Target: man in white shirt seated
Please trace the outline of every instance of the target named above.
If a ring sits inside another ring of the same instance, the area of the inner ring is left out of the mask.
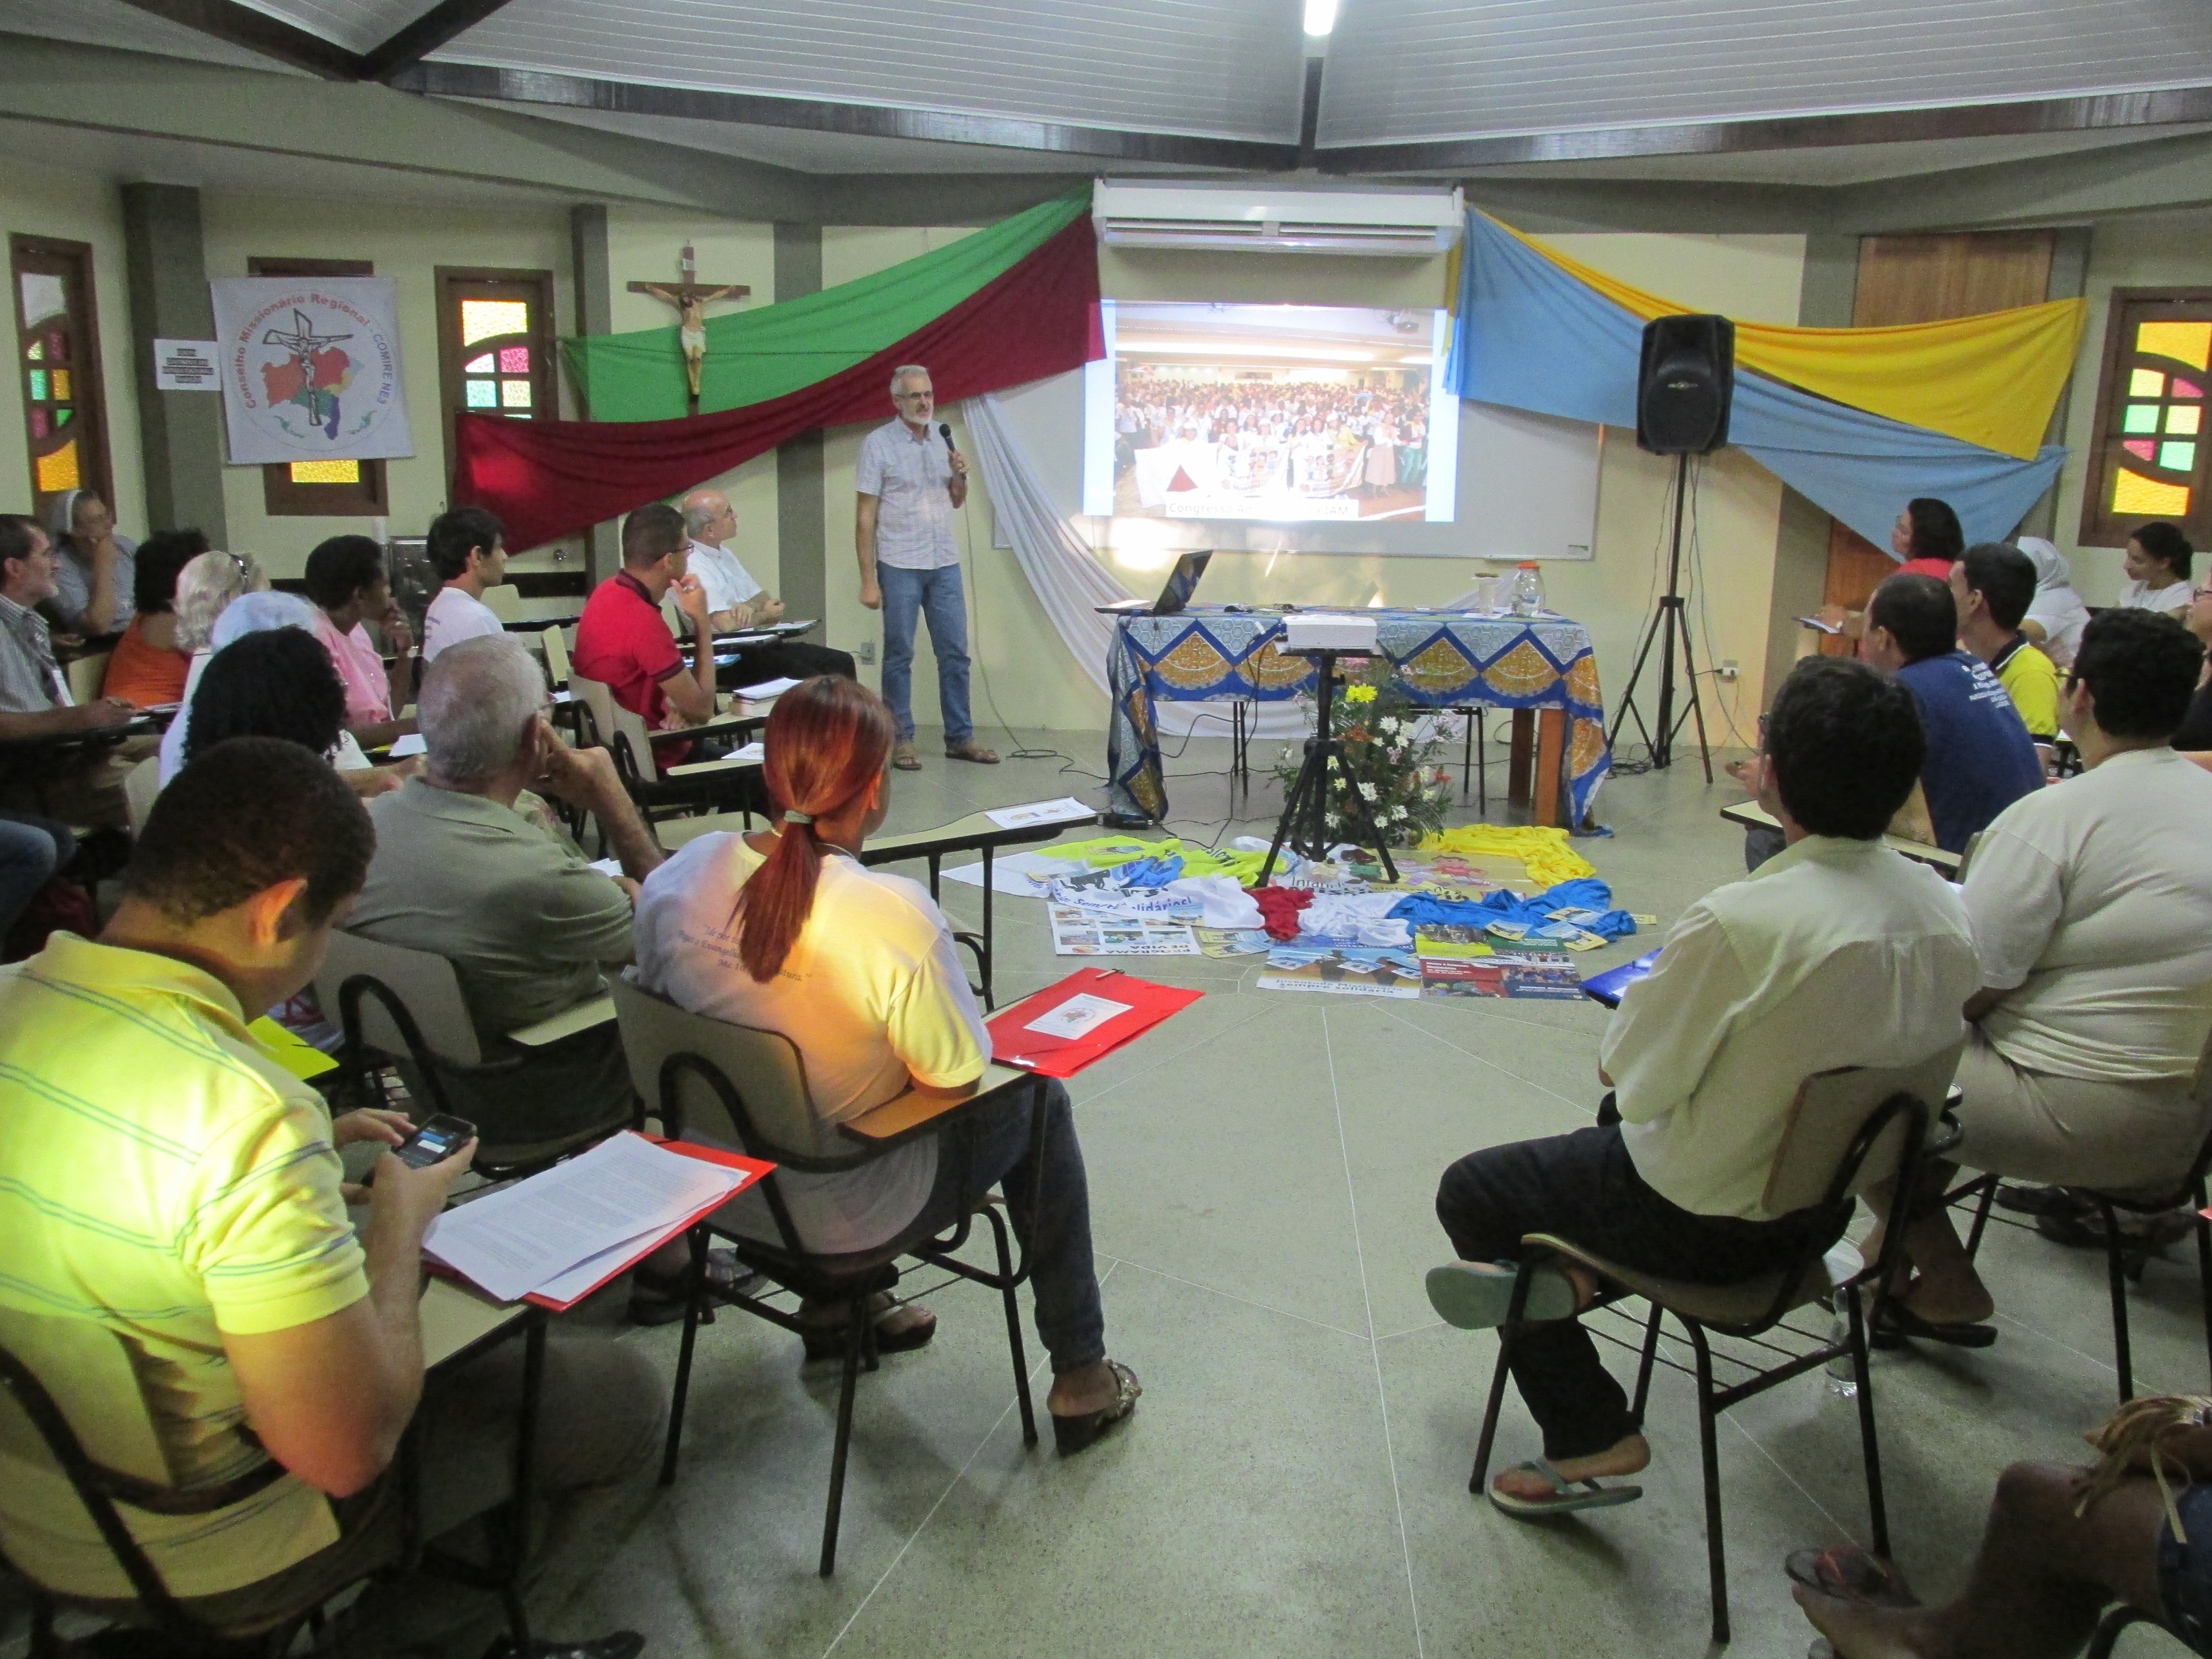
[[[1553,1231],[1636,1268],[1692,1282],[1729,1285],[1770,1272],[1781,1254],[1840,1237],[1850,1207],[1770,1215],[1761,1201],[1799,1084],[1808,1074],[1847,1066],[1907,1066],[1954,1044],[1978,973],[1963,902],[1948,883],[1883,846],[1881,833],[1918,778],[1924,747],[1910,692],[1856,661],[1814,656],[1799,663],[1776,697],[1753,781],[1760,803],[1784,825],[1785,849],[1741,881],[1720,887],[1691,907],[1669,931],[1655,969],[1625,994],[1601,1048],[1600,1079],[1616,1087],[1595,1128],[1473,1152],[1444,1172],[1436,1209],[1460,1261],[1429,1274],[1431,1301],[1449,1323],[1479,1329],[1504,1322],[1522,1236]],[[1525,1516],[1629,1501],[1640,1489],[1578,1485],[1636,1474],[1650,1460],[1639,1421],[1577,1318],[1595,1288],[1581,1277],[1550,1269],[1537,1274],[1528,1310],[1537,1323],[1516,1340],[1511,1371],[1543,1434],[1545,1459],[1504,1470],[1491,1484],[1494,1504]]]
[[[1966,1166],[2030,1181],[2112,1189],[2172,1188],[2187,1170],[2208,1129],[2188,1097],[2212,1024],[2212,861],[2204,847],[2212,817],[2212,776],[2174,751],[2169,740],[2188,708],[2203,663],[2203,648],[2179,623],[2154,611],[2111,610],[2087,623],[2062,696],[2061,724],[2081,750],[2083,773],[2015,801],[1984,830],[1962,887],[1980,961],[1979,988],[1966,1006],[1972,1033],[1958,1073],[1964,1138],[1953,1157]],[[1938,1204],[1929,1204],[1908,1225],[1903,1245],[1919,1277],[1893,1319],[1900,1333],[1977,1347],[1994,1340],[1992,1301]]]
[[[426,666],[444,649],[468,639],[503,634],[501,618],[482,599],[486,588],[504,583],[507,555],[503,544],[503,528],[497,518],[482,507],[459,507],[441,515],[428,526],[425,552],[443,584],[426,611],[422,652]]]
[[[991,1045],[944,915],[918,883],[860,865],[861,844],[884,822],[895,725],[881,700],[852,681],[818,676],[780,699],[767,725],[765,781],[778,827],[753,836],[708,835],[692,842],[648,877],[637,906],[637,978],[642,987],[699,1014],[785,1036],[799,1051],[815,1113],[828,1123],[845,1122],[911,1090],[954,1102],[975,1092]],[[822,1255],[866,1252],[949,1228],[1002,1180],[1010,1218],[1028,1253],[1037,1328],[1055,1372],[1047,1403],[1061,1455],[1082,1449],[1132,1413],[1139,1389],[1131,1370],[1105,1356],[1103,1310],[1093,1265],[1085,1173],[1066,1092],[1059,1082],[1039,1079],[928,1136],[843,1173],[781,1173],[775,1182],[805,1248]],[[926,1310],[881,1308],[876,1344],[884,1352],[921,1347],[935,1330]],[[807,1308],[809,1358],[842,1354],[845,1335],[833,1309]],[[731,1225],[769,1241],[778,1235],[764,1204],[739,1198]],[[1036,1091],[1042,1091],[1044,1149],[1034,1199],[1027,1174]]]
[[[710,623],[717,634],[737,633],[783,621],[787,611],[782,599],[767,593],[726,544],[738,531],[737,517],[725,493],[702,489],[685,495],[682,505],[689,542],[687,568],[706,591]],[[740,649],[735,663],[718,669],[718,678],[725,687],[751,686],[781,678],[804,679],[822,673],[856,678],[856,664],[849,653],[792,639]]]

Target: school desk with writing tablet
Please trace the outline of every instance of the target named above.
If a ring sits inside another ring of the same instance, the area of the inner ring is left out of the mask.
[[[949,854],[977,852],[982,861],[982,930],[981,951],[982,982],[988,1005],[993,991],[994,901],[993,862],[995,851],[1006,847],[1040,843],[1057,839],[1063,832],[1097,823],[1096,816],[1007,827],[994,821],[986,811],[979,811],[933,830],[882,837],[865,843],[859,861],[868,868],[921,857],[928,862],[928,886],[933,901],[939,896],[942,860]]]
[[[1010,1088],[1033,1080],[1030,1073],[990,1062],[972,1095],[953,1100],[915,1091],[898,1096],[839,1126],[839,1132],[849,1139],[872,1146],[889,1147],[939,1130],[949,1117],[996,1097]]]
[[[1952,879],[1957,879],[1963,863],[1962,856],[1933,845],[1887,835],[1882,839],[1887,846],[1909,859],[1929,865]],[[1779,822],[1753,801],[1747,801],[1722,808],[1719,815],[1725,820],[1749,828],[1780,829]]]

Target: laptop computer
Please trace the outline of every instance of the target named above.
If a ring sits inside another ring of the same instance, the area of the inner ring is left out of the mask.
[[[1093,607],[1100,614],[1170,616],[1179,614],[1185,609],[1212,556],[1212,550],[1184,553],[1180,556],[1158,599],[1152,603],[1134,599]]]

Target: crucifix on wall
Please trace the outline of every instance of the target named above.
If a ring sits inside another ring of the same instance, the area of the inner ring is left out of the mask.
[[[627,285],[629,291],[647,295],[675,307],[679,316],[679,341],[684,353],[689,392],[689,414],[698,414],[707,338],[704,325],[704,307],[717,301],[746,297],[751,289],[741,284],[705,285],[696,281],[694,248],[687,244],[682,250],[679,264],[680,280],[673,284],[633,281]]]

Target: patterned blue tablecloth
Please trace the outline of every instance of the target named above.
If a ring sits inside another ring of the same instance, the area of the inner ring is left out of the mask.
[[[1595,661],[1586,629],[1563,617],[1522,618],[1460,612],[1375,609],[1380,651],[1394,664],[1397,679],[1414,702],[1431,708],[1479,704],[1510,708],[1562,708],[1568,716],[1565,767],[1573,823],[1583,821],[1610,763]],[[1168,806],[1154,715],[1155,701],[1288,700],[1314,689],[1318,673],[1314,662],[1277,652],[1284,622],[1274,613],[1231,613],[1214,607],[1194,607],[1172,617],[1135,616],[1118,618],[1110,666],[1112,710],[1108,755],[1111,811],[1127,816],[1164,819]]]

